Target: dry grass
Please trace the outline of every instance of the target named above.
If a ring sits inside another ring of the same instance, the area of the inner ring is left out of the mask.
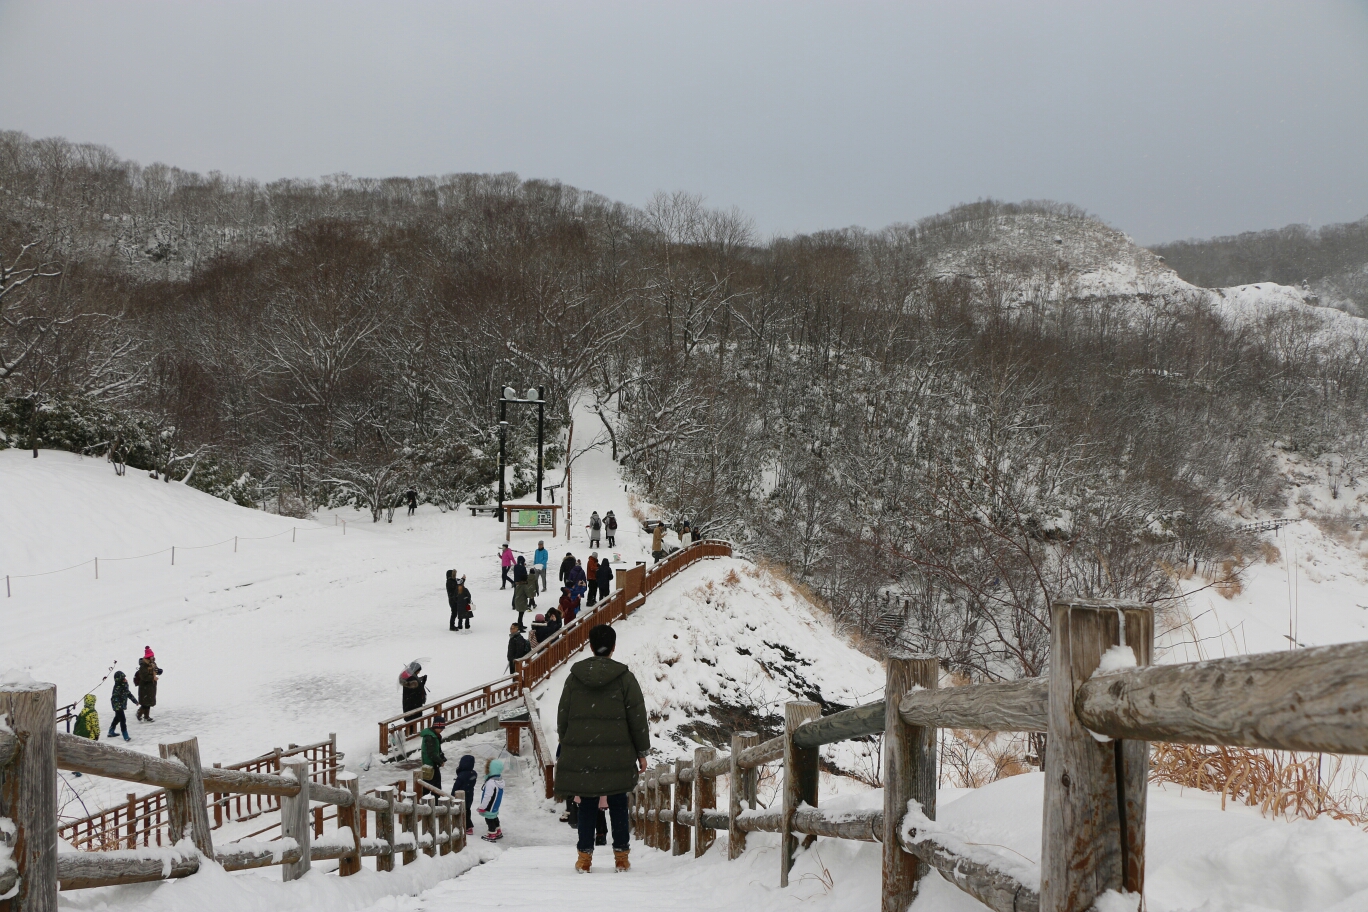
[[[1007,733],[961,730],[948,731],[941,741],[939,756],[942,783],[961,788],[978,788],[993,782],[1031,771],[1026,759],[1027,747],[1024,737]]]
[[[1309,819],[1325,815],[1362,827],[1368,824],[1368,802],[1356,787],[1360,771],[1357,760],[1347,762],[1343,756],[1164,743],[1151,744],[1150,780],[1221,794],[1223,809],[1229,799],[1257,808],[1266,816]]]
[[[630,513],[639,524],[646,522],[647,516],[641,506],[640,501],[636,494],[628,492],[628,504]]]
[[[1274,565],[1280,562],[1282,558],[1281,551],[1272,541],[1262,540],[1258,542],[1257,547],[1265,563],[1269,565]]]

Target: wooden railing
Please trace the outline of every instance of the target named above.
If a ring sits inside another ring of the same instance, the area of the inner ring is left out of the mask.
[[[130,793],[126,802],[76,820],[59,823],[59,838],[81,850],[104,851],[152,846],[171,845],[169,808],[164,788],[141,795]],[[258,773],[280,773],[287,761],[302,759],[308,763],[310,782],[335,786],[341,758],[336,749],[336,734],[330,734],[327,740],[301,746],[293,745],[229,766],[224,769]],[[228,823],[250,820],[280,807],[280,798],[274,794],[211,794],[208,798],[211,827],[217,829]]]
[[[718,830],[727,830],[731,859],[744,852],[748,832],[780,833],[780,885],[786,887],[801,835],[881,843],[883,912],[905,912],[931,868],[996,912],[1085,912],[1108,892],[1144,894],[1148,740],[1308,751],[1368,754],[1368,642],[1152,668],[1153,614],[1150,606],[1111,600],[1060,600],[1052,606],[1051,677],[937,690],[939,672],[936,657],[896,655],[888,659],[885,700],[820,718],[817,703],[787,703],[784,734],[762,743],[754,733],[734,733],[729,756],[698,747],[692,759],[650,769],[630,796],[633,834],[647,845],[677,854],[706,852]],[[1039,890],[1007,874],[1016,867],[981,845],[973,858],[956,854],[939,834],[936,819],[936,728],[1047,733]],[[819,749],[822,745],[883,732],[883,810],[826,812],[819,807]],[[776,760],[784,765],[779,806],[757,808],[757,769]],[[717,810],[716,779],[730,780],[727,810]]]
[[[731,556],[734,550],[728,541],[708,540],[694,543],[673,553],[650,569],[643,564],[616,571],[617,588],[612,595],[581,612],[553,636],[535,646],[531,652],[516,663],[516,673],[477,688],[431,702],[416,710],[380,721],[378,749],[382,755],[405,752],[407,741],[417,737],[438,715],[444,718],[450,731],[454,731],[456,723],[480,717],[500,708],[521,702],[524,693],[543,683],[559,668],[574,658],[587,643],[589,631],[598,624],[613,623],[628,616],[643,604],[646,595],[683,570],[700,560]]]
[[[197,872],[202,858],[213,859],[230,871],[281,864],[285,881],[301,878],[315,860],[337,859],[342,877],[359,872],[362,857],[375,856],[377,871],[392,871],[396,854],[408,865],[421,854],[445,854],[465,848],[466,814],[464,798],[416,785],[408,796],[388,785],[361,794],[357,777],[337,764],[315,769],[331,741],[296,749],[277,772],[259,772],[264,757],[240,765],[243,769],[201,766],[197,739],[161,745],[159,758],[56,731],[53,723],[57,689],[51,685],[27,685],[20,689],[0,689],[0,815],[14,824],[0,829],[10,851],[0,866],[0,893],[14,912],[56,909],[58,891],[186,877]],[[157,786],[169,820],[168,845],[160,851],[134,850],[58,853],[55,786],[58,769]],[[276,801],[280,814],[278,846],[230,843],[215,851],[209,794],[264,796]],[[333,833],[315,845],[329,819],[336,825]],[[374,837],[368,836],[367,814],[374,816]]]

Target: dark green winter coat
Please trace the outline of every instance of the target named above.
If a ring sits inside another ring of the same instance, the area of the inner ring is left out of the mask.
[[[92,740],[98,740],[102,730],[96,708],[96,696],[87,694],[84,698],[84,707],[77,717],[72,732],[75,736]]]
[[[513,609],[522,612],[529,610],[530,600],[535,598],[538,592],[536,579],[527,579],[521,582],[515,583],[513,599]]]
[[[648,719],[643,695],[638,682],[627,666],[609,658],[596,656],[574,664],[566,681],[559,704],[557,728],[560,740],[560,757],[556,767],[555,784],[558,797],[615,795],[631,791],[638,782],[637,760],[649,751]]]
[[[444,764],[446,759],[443,752],[441,735],[435,729],[427,728],[421,732],[421,760],[423,764],[438,769]]]

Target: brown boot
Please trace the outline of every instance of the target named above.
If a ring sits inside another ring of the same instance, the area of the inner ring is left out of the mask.
[[[619,873],[630,871],[629,850],[614,850],[615,871]]]
[[[575,870],[579,873],[590,873],[592,861],[592,853],[582,852],[578,852],[578,857],[575,866]]]

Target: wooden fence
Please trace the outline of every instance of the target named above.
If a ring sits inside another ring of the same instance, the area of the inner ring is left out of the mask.
[[[58,837],[80,850],[99,851],[170,845],[170,810],[165,788],[140,795],[129,793],[125,803],[76,820],[59,823]],[[223,768],[238,771],[280,773],[288,762],[303,759],[308,763],[310,782],[335,786],[341,757],[336,749],[336,734],[330,734],[327,740],[308,745],[293,745]],[[209,815],[213,829],[221,828],[225,823],[242,822],[279,809],[281,800],[277,795],[237,793],[233,794],[209,794],[208,799]]]
[[[936,657],[896,655],[888,659],[885,700],[821,718],[818,703],[787,703],[784,734],[762,743],[754,733],[733,733],[729,756],[698,747],[692,759],[650,769],[630,797],[633,833],[647,845],[678,854],[704,855],[719,829],[727,831],[731,859],[743,853],[748,832],[763,831],[781,834],[779,884],[786,886],[801,836],[852,839],[882,844],[882,910],[905,912],[930,867],[996,912],[1085,912],[1107,891],[1144,894],[1148,741],[1368,754],[1368,642],[1151,668],[1154,616],[1150,606],[1115,601],[1070,599],[1052,605],[1051,677],[939,689]],[[971,859],[957,854],[936,837],[936,728],[1047,733],[1039,890],[1009,876],[1015,865],[994,863],[990,848]],[[819,748],[826,744],[883,732],[883,810],[826,812],[819,808]],[[784,765],[779,806],[756,808],[757,769],[776,760]],[[729,778],[728,806],[717,810],[716,779]]]
[[[677,551],[649,569],[642,563],[615,573],[617,588],[612,595],[579,613],[576,618],[547,640],[536,645],[530,653],[516,664],[514,674],[464,692],[434,701],[416,710],[380,721],[378,748],[381,754],[404,753],[408,741],[416,737],[438,716],[444,717],[450,729],[458,723],[484,716],[498,709],[522,703],[524,694],[544,682],[560,667],[574,658],[587,643],[589,631],[598,624],[613,623],[628,616],[643,604],[646,596],[675,575],[700,560],[731,556],[734,550],[729,542],[705,539]]]
[[[285,881],[301,878],[315,860],[336,859],[343,877],[359,872],[363,856],[375,857],[378,871],[392,871],[396,854],[408,865],[420,854],[443,855],[465,848],[467,811],[463,799],[416,782],[409,794],[389,785],[361,794],[357,777],[337,764],[315,770],[325,742],[298,749],[275,772],[202,766],[196,739],[160,746],[160,758],[70,735],[52,726],[57,694],[52,684],[0,690],[0,814],[14,824],[0,829],[12,857],[0,869],[0,909],[4,912],[55,912],[58,891],[180,878],[197,873],[201,858],[212,858],[231,871],[281,864]],[[160,851],[134,850],[58,852],[56,785],[58,769],[158,786],[169,818],[168,845]],[[263,847],[258,841],[214,850],[210,795],[267,797],[279,808],[279,845]],[[335,830],[324,839],[324,821],[334,820]],[[263,757],[239,766],[260,765]]]

